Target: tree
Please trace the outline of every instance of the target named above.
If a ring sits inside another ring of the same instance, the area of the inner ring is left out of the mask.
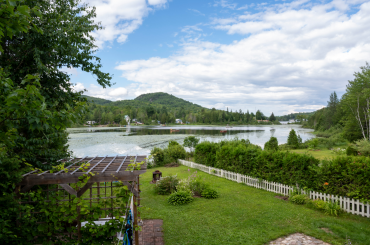
[[[270,121],[273,122],[276,120],[276,119],[273,112],[272,113],[269,118]]]
[[[362,136],[365,140],[370,140],[370,66],[367,62],[366,65],[361,68],[361,72],[355,72],[355,78],[353,81],[349,81],[349,84],[347,86],[346,92],[343,96],[343,104],[345,108],[353,117],[348,117],[348,121],[355,120],[359,128],[360,128]]]
[[[149,105],[151,106],[149,106],[146,108],[146,112],[149,118],[153,118],[152,117],[155,113],[155,108],[154,110],[153,106]]]
[[[93,55],[95,47],[91,32],[101,27],[93,22],[95,15],[95,10],[72,0],[38,1],[13,1],[7,0],[1,2],[0,11],[0,36],[1,40],[0,73],[0,183],[3,192],[0,198],[0,240],[6,244],[27,244],[29,239],[38,235],[37,224],[32,222],[24,216],[19,216],[19,210],[23,211],[15,197],[15,186],[20,180],[23,173],[33,167],[37,167],[43,170],[50,169],[60,159],[70,156],[68,149],[66,128],[82,119],[86,111],[86,100],[80,97],[81,93],[74,92],[70,85],[69,75],[59,69],[63,67],[78,68],[96,75],[98,82],[104,87],[110,85],[110,75],[100,71],[99,59]],[[23,223],[22,230],[17,226],[17,222]],[[41,164],[48,161],[49,165]]]
[[[96,48],[91,32],[102,28],[99,24],[94,23],[95,9],[72,0],[38,1],[25,0],[24,3],[31,9],[38,7],[42,16],[38,17],[31,13],[29,15],[34,25],[41,29],[41,33],[32,28],[26,33],[16,33],[12,37],[6,36],[1,39],[4,49],[0,57],[0,65],[9,76],[13,83],[21,88],[26,87],[22,82],[26,74],[39,74],[40,93],[45,99],[45,107],[51,111],[74,111],[86,100],[80,96],[82,92],[75,92],[71,87],[69,75],[59,69],[63,67],[78,68],[95,75],[99,84],[104,87],[109,86],[111,77],[106,73],[101,72],[100,59],[93,55]],[[36,138],[45,140],[49,143],[44,144],[44,150],[34,151],[30,154],[22,154],[28,163],[41,168],[47,168],[42,162],[54,162],[68,155],[68,135],[65,131],[66,126],[57,128],[51,127],[36,131],[32,131],[28,128],[18,124],[18,130],[28,142],[28,147],[39,147],[38,142],[30,140]],[[24,148],[17,146],[15,150],[21,153],[24,152]],[[19,142],[19,146],[24,144]]]
[[[263,113],[259,110],[257,110],[256,115],[256,120],[263,120],[264,118],[264,117]]]
[[[186,147],[190,148],[191,152],[192,152],[194,148],[195,150],[196,145],[198,144],[200,139],[195,137],[196,136],[189,136],[184,139],[184,144],[183,142],[184,147]]]
[[[294,129],[291,129],[291,130],[288,137],[287,144],[293,148],[295,149],[299,147],[299,140],[296,133]]]
[[[278,145],[278,141],[276,137],[270,137],[270,140],[265,143],[264,148],[266,150],[270,150],[275,151],[279,150]]]

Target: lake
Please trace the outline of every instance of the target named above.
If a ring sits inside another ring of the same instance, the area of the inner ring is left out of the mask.
[[[154,126],[107,127],[74,128],[66,129],[69,133],[69,147],[75,157],[92,156],[100,155],[99,156],[123,154],[136,155],[136,154],[147,155],[153,147],[165,147],[170,140],[174,140],[182,144],[185,137],[190,135],[194,135],[200,138],[200,142],[206,140],[216,142],[223,140],[230,140],[236,137],[240,139],[248,139],[252,144],[256,144],[262,146],[273,136],[278,139],[279,144],[286,143],[290,130],[293,129],[300,135],[303,141],[315,137],[312,133],[313,129],[304,129],[297,125],[279,125],[247,126],[237,126],[229,128],[218,126],[178,126],[168,126],[168,127]],[[227,130],[227,133],[221,133],[220,130]],[[170,130],[179,130],[177,133]]]

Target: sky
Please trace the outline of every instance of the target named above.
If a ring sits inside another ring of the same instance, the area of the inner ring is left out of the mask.
[[[353,80],[353,74],[370,61],[370,1],[357,0],[311,1],[304,0],[290,1],[281,1],[187,0],[88,0],[89,5],[96,6],[96,21],[100,21],[104,29],[93,33],[98,49],[96,55],[101,58],[102,71],[112,74],[114,85],[106,89],[101,88],[92,75],[77,69],[64,68],[71,76],[71,81],[77,91],[86,89],[85,94],[114,101],[119,100],[133,99],[144,93],[165,92],[208,108],[240,110],[253,112],[259,109],[266,115],[284,115],[289,113],[314,111],[327,105],[330,94],[335,91],[340,96],[344,94],[348,80]]]

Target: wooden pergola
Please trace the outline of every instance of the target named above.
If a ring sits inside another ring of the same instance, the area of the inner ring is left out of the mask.
[[[114,188],[118,188],[112,182],[121,181],[133,194],[133,215],[134,217],[133,224],[135,228],[138,224],[138,216],[140,215],[136,207],[140,205],[140,198],[139,175],[146,172],[146,156],[128,156],[116,155],[118,156],[92,157],[87,156],[82,158],[62,159],[57,162],[65,163],[65,168],[59,171],[50,172],[51,170],[44,171],[38,170],[32,171],[23,175],[23,179],[18,185],[17,192],[27,192],[33,187],[39,185],[47,185],[42,190],[47,192],[45,196],[49,197],[49,192],[53,191],[61,192],[57,195],[65,197],[63,201],[67,201],[71,199],[71,195],[82,198],[90,201],[90,207],[104,199],[112,199],[112,206],[105,208],[105,217],[98,218],[106,218],[110,213],[113,220],[113,209],[122,209],[122,207],[113,207],[113,199],[117,197],[114,194]],[[69,185],[80,181],[79,177],[87,175],[91,176],[82,188],[74,188]],[[141,165],[140,170],[128,170],[129,164],[134,164],[145,161],[145,163]],[[80,218],[77,219],[78,236],[80,239],[81,222]],[[135,230],[134,235],[135,245],[139,245],[138,235],[138,231]],[[21,203],[32,203],[32,200],[22,200]],[[122,210],[123,216],[126,210]],[[90,171],[94,175],[89,175]]]

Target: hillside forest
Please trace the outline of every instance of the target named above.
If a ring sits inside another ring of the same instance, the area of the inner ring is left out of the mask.
[[[163,92],[143,94],[132,100],[111,101],[87,96],[85,96],[89,102],[89,111],[85,116],[84,121],[94,121],[98,124],[127,124],[123,116],[128,115],[129,117],[145,124],[158,124],[158,122],[163,124],[174,123],[176,119],[180,119],[185,123],[210,124],[258,124],[257,120],[268,120],[271,122],[260,122],[266,124],[270,123],[279,124],[273,113],[269,116],[265,116],[259,109],[255,113],[247,111],[217,110],[215,108],[209,109]]]

